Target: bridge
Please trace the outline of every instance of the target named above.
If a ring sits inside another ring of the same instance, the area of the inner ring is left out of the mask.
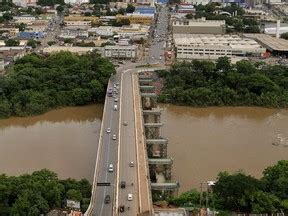
[[[157,69],[164,69],[163,67],[138,69],[136,68],[144,62],[139,63],[124,65],[117,69],[117,73],[111,77],[108,84],[108,88],[113,88],[119,86],[118,93],[112,97],[106,96],[98,145],[93,182],[91,201],[85,215],[90,216],[116,216],[120,215],[139,216],[150,216],[154,215],[152,200],[152,194],[160,195],[163,197],[176,193],[179,187],[179,182],[171,180],[171,171],[173,160],[167,156],[168,139],[161,137],[161,110],[157,108],[157,94],[155,94],[155,88],[152,84],[154,78],[148,74]],[[151,55],[162,55],[163,50],[158,48],[164,45],[160,42],[149,50]],[[159,66],[164,65],[163,59]],[[114,97],[119,97],[116,101]]]

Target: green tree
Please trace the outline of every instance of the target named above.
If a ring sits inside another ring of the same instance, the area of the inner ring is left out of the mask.
[[[0,100],[0,119],[2,118],[6,118],[10,117],[12,113],[11,106],[8,100],[2,100],[4,99]]]
[[[286,40],[288,40],[288,32],[284,32],[286,33],[282,33],[280,37]]]
[[[194,189],[191,190],[180,195],[176,197],[173,197],[169,199],[169,203],[173,204],[177,206],[198,206],[200,201],[200,193]]]
[[[82,200],[82,196],[80,192],[80,191],[73,189],[71,189],[67,191],[66,196],[67,198],[73,200],[80,201]]]
[[[288,161],[286,160],[280,160],[276,165],[268,167],[263,171],[263,177],[262,179],[265,184],[266,190],[267,191],[273,194],[282,199],[288,200]]]
[[[90,100],[91,102],[91,92],[87,89],[80,88],[76,88],[72,90],[72,94],[74,99],[75,104],[78,105],[84,105],[88,103]]]
[[[131,4],[128,4],[127,9],[126,7],[126,12],[129,13],[133,13],[135,11],[135,7]]]
[[[61,5],[59,5],[59,7],[58,5],[56,9],[58,13],[62,13],[64,11],[64,7]]]
[[[17,24],[14,26],[20,30],[18,31],[25,31],[25,28],[28,26],[26,24],[22,23],[18,24]]]
[[[20,42],[19,40],[10,39],[6,39],[8,40],[5,40],[5,46],[19,46]]]

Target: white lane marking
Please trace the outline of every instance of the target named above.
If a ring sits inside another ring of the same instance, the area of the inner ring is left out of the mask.
[[[104,125],[106,114],[106,107],[108,102],[107,98],[108,98],[106,94],[104,105],[103,118],[104,119],[102,119],[100,131],[98,145],[97,153],[95,166],[92,189],[91,198],[89,206],[86,212],[85,211],[85,216],[87,216],[91,215],[91,214],[94,209],[94,205],[96,197],[96,192],[97,184],[96,179],[98,176],[99,170],[98,168],[99,164],[100,152],[102,148],[102,144],[103,132]],[[110,85],[110,78],[107,87],[107,89]]]
[[[119,174],[120,166],[120,158],[121,140],[121,133],[122,109],[122,101],[123,83],[123,78],[124,74],[135,69],[130,69],[123,71],[121,75],[121,79],[120,83],[121,85],[120,90],[119,107],[119,120],[118,137],[118,158],[117,162],[116,185],[116,215],[118,215],[118,211],[119,199],[118,200],[119,192],[119,180],[120,172]]]

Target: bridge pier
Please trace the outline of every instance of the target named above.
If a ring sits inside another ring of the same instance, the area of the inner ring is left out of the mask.
[[[173,160],[167,157],[167,148],[168,140],[161,137],[160,128],[163,124],[161,122],[161,110],[157,109],[157,95],[152,92],[156,89],[150,84],[154,81],[149,77],[145,77],[140,75],[139,79],[141,95],[142,99],[142,109],[146,140],[146,144],[147,152],[149,163],[149,171],[151,184],[151,188],[153,196],[159,196],[163,198],[178,193],[179,183],[171,181],[172,177],[172,168]]]

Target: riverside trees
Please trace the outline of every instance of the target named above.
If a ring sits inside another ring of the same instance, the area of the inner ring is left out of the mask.
[[[288,160],[281,160],[276,165],[266,168],[263,172],[263,176],[260,180],[240,172],[230,174],[227,172],[223,172],[219,173],[215,184],[212,188],[211,194],[206,192],[203,194],[202,201],[206,200],[206,196],[209,196],[210,203],[209,207],[219,211],[229,212],[224,215],[230,215],[231,212],[246,213],[279,213],[281,212],[288,213],[288,188],[287,184],[288,180]],[[201,196],[199,192],[193,189],[193,190],[184,193],[179,196],[169,198],[168,202],[177,206],[188,206],[196,208],[200,208]],[[201,203],[205,206],[204,202]],[[218,214],[223,215],[225,214]]]
[[[0,118],[6,118],[12,115],[20,116],[35,115],[43,113],[52,108],[64,106],[84,105],[91,102],[98,102],[103,100],[105,96],[106,87],[111,74],[115,74],[115,70],[114,66],[109,60],[102,58],[97,53],[91,53],[79,56],[68,52],[60,52],[47,56],[42,56],[35,54],[28,55],[16,61],[5,76],[0,77]]]
[[[158,75],[166,81],[162,93],[158,99],[163,102],[168,101],[172,103],[195,106],[254,106],[277,107],[288,107],[288,66],[274,66],[259,64],[254,64],[248,61],[243,60],[232,65],[227,57],[222,57],[215,63],[208,61],[197,61],[177,63],[173,65],[169,71],[158,71]]]
[[[57,174],[46,169],[34,172],[30,175],[26,174],[18,177],[13,176],[9,177],[4,174],[0,175],[0,214],[5,212],[5,213],[13,215],[37,215],[46,214],[51,208],[60,208],[65,198],[72,199],[76,201],[80,201],[82,205],[82,211],[85,211],[89,204],[92,189],[90,183],[84,179],[77,181],[73,179],[61,180],[58,179]]]

